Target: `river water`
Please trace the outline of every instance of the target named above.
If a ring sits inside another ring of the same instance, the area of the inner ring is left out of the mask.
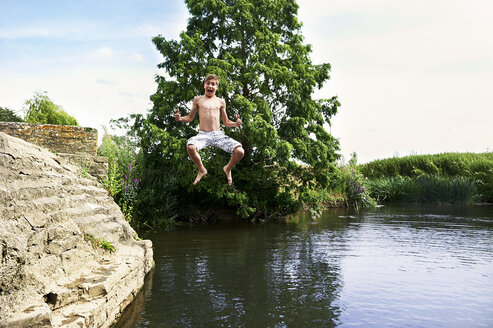
[[[156,266],[136,300],[123,315],[116,327],[378,327],[493,327],[493,205],[466,207],[449,206],[417,207],[384,207],[358,213],[344,209],[329,210],[317,221],[300,214],[284,223],[254,224],[218,224],[179,226],[170,230],[143,236],[153,241]]]

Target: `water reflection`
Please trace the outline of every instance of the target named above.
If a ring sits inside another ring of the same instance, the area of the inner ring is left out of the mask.
[[[300,226],[288,228],[281,226],[261,227],[257,229],[248,226],[243,229],[218,227],[207,227],[207,235],[203,233],[204,229],[177,232],[176,246],[178,253],[163,254],[161,291],[171,298],[181,298],[180,306],[158,319],[172,326],[197,327],[208,321],[214,327],[227,326],[257,326],[261,322],[263,326],[280,327],[310,321],[323,323],[325,327],[333,325],[338,312],[331,305],[339,289],[337,260],[330,258],[330,249],[319,248],[321,235],[299,230]],[[191,242],[192,247],[187,247],[186,240]],[[183,233],[190,235],[183,240]]]
[[[419,207],[399,208],[385,208],[358,214],[343,210],[331,210],[321,219],[313,221],[304,216],[293,217],[284,224],[249,225],[227,224],[179,227],[174,230],[146,236],[154,241],[156,268],[144,291],[116,327],[347,327],[355,325],[366,327],[446,327],[493,326],[493,249],[491,243],[493,235],[493,207],[478,208],[444,207],[427,208]]]

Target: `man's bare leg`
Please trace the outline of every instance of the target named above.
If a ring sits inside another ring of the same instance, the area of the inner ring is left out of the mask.
[[[207,174],[207,170],[206,169],[203,165],[200,157],[195,146],[190,144],[191,145],[187,145],[187,151],[190,157],[198,169],[198,173],[193,185],[196,185],[201,179],[201,178]]]
[[[232,176],[231,171],[234,166],[243,158],[244,154],[244,149],[240,146],[239,146],[234,149],[233,154],[228,164],[227,165],[223,167],[223,169],[226,175],[228,182],[229,185],[233,184],[232,183]]]

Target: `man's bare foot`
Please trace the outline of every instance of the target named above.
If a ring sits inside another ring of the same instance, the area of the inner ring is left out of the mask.
[[[231,169],[227,170],[227,165],[223,167],[223,171],[225,172],[228,182],[229,185],[233,184],[232,183],[232,178]]]
[[[195,185],[200,181],[202,177],[206,175],[209,172],[204,168],[203,170],[199,170],[199,171],[195,180],[193,183],[193,185]]]

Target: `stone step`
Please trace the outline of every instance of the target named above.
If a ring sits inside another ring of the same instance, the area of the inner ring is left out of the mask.
[[[94,185],[70,185],[65,187],[64,188],[64,189],[67,193],[71,195],[75,195],[84,194],[92,196],[98,196],[107,195],[107,191],[100,186]]]
[[[19,197],[12,201],[12,205],[16,205],[10,207],[7,205],[3,210],[15,209],[19,214],[25,217],[32,222],[38,222],[33,226],[43,226],[48,220],[56,222],[66,217],[74,219],[81,216],[90,216],[98,214],[109,214],[115,210],[114,206],[104,206],[104,203],[100,203],[95,199],[84,194],[66,197],[62,194],[58,196],[41,197],[30,200]]]
[[[142,286],[142,282],[135,279],[136,276],[140,276],[144,274],[144,267],[137,262],[128,261],[115,263],[113,260],[105,263],[88,274],[63,287],[57,295],[56,301],[53,306],[52,319],[52,323],[53,327],[79,327],[78,325],[82,323],[84,327],[97,327],[93,325],[98,322],[104,322],[100,318],[117,317],[135,296]],[[124,291],[120,286],[125,286]],[[77,313],[76,317],[73,313]]]
[[[25,310],[19,313],[16,317],[12,318],[8,318],[2,323],[5,325],[0,327],[12,327],[16,328],[21,327],[51,327],[50,316],[51,318],[51,310],[47,304],[36,304],[38,305],[27,306]]]
[[[37,180],[32,180],[21,182],[17,180],[9,184],[6,188],[8,197],[16,200],[16,202],[20,207],[24,203],[31,207],[33,206],[33,201],[39,199],[54,197],[59,197],[63,193],[63,189],[60,184],[57,184],[52,181],[42,179]]]
[[[105,304],[107,300],[103,297],[93,299],[89,302],[79,302],[70,304],[52,312],[51,321],[51,327],[77,328],[82,327],[100,327],[100,323],[107,320],[106,308]]]
[[[63,213],[64,213],[73,220],[77,220],[81,217],[91,217],[100,214],[104,214],[107,216],[111,214],[111,211],[104,207],[99,204],[91,203],[86,201],[82,202],[74,202],[70,205],[74,207],[71,207],[63,209]]]
[[[115,244],[133,237],[131,232],[126,225],[122,225],[122,224],[114,221],[114,219],[108,219],[108,216],[104,217],[102,216],[83,217],[73,220],[76,222],[80,229],[93,236],[96,238],[101,239],[108,242],[113,245]],[[100,221],[96,220],[100,219]]]
[[[62,198],[69,196],[82,196],[82,195],[94,197],[107,197],[108,195],[107,191],[98,183],[90,180],[85,184],[78,184],[71,179],[63,178],[56,178],[50,179],[36,178],[36,176],[27,176],[20,179],[13,179],[5,186],[0,190],[3,196],[22,201],[31,201],[41,199],[40,202],[45,203],[49,202],[50,197],[56,196]]]

